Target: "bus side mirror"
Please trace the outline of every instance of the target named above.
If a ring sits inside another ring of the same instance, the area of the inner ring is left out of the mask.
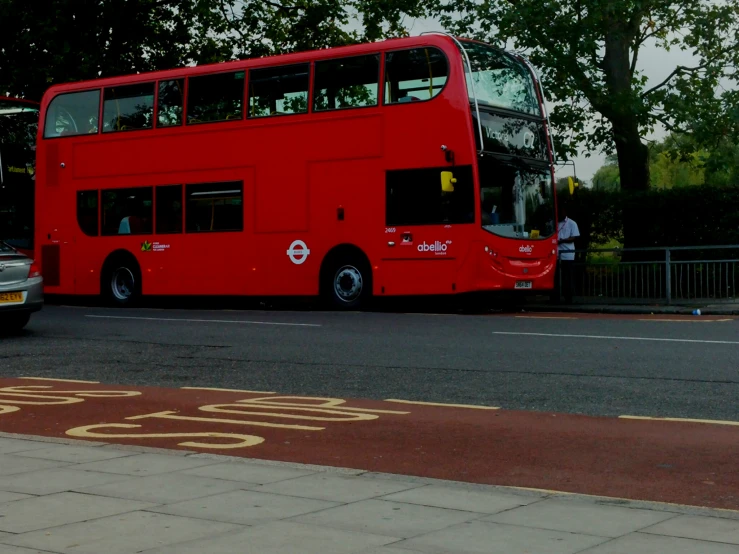
[[[453,175],[452,171],[441,171],[441,187],[443,192],[454,192],[454,184],[458,181]]]

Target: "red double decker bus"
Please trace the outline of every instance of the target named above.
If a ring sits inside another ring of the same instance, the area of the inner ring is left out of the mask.
[[[522,57],[476,42],[435,33],[368,44],[54,86],[44,95],[37,151],[38,168],[37,237],[47,294],[100,294],[122,306],[142,295],[205,295],[306,296],[323,294],[339,308],[356,308],[373,296],[438,295],[488,291],[551,290],[556,260],[553,154],[541,86],[532,67]]]
[[[0,239],[33,258],[34,242],[34,200],[36,139],[39,116],[39,105],[35,102],[22,99],[0,96]]]

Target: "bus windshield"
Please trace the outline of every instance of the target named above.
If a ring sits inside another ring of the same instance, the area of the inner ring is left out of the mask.
[[[482,226],[487,231],[503,237],[523,239],[543,239],[553,236],[555,229],[555,216],[551,170],[544,167],[539,168],[518,162],[504,161],[492,156],[484,156],[479,161]]]
[[[542,115],[535,89],[534,81],[527,67],[511,56],[500,50],[484,44],[464,41],[463,46],[469,58],[472,70],[471,77],[468,70],[465,71],[469,97],[473,102],[475,95],[480,105],[501,108],[537,116]],[[474,84],[474,94],[471,85]]]
[[[4,240],[12,246],[29,250],[33,248],[35,154],[35,142],[38,125],[39,109],[35,104],[3,98],[0,102],[0,240]]]

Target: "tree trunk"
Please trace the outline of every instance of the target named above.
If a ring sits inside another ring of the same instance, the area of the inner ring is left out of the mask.
[[[647,146],[642,143],[637,122],[613,122],[614,141],[617,153],[621,186],[621,190],[636,191],[648,190],[650,182],[649,153]]]

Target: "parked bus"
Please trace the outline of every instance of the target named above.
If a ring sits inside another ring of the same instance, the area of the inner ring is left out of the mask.
[[[33,257],[34,243],[34,200],[36,139],[39,115],[39,106],[36,102],[0,96],[0,240],[4,241],[29,256]]]
[[[102,294],[114,304],[127,305],[141,295],[213,295],[298,296],[323,295],[339,308],[357,308],[373,296],[440,295],[487,291],[552,290],[556,256],[553,154],[541,85],[526,59],[481,43],[435,33],[360,45],[52,86],[43,97],[38,147],[37,235],[47,294]]]

